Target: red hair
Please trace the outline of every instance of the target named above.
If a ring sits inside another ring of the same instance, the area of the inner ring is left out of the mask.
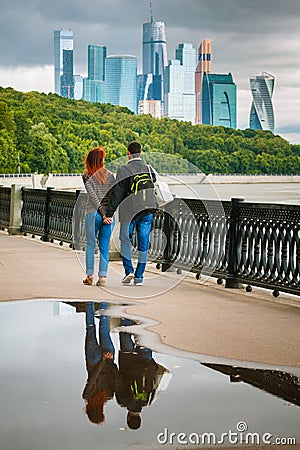
[[[106,155],[105,149],[101,146],[100,146],[93,148],[88,154],[85,159],[85,164],[86,170],[90,175],[94,175],[101,184],[105,184],[106,180],[107,173],[107,169],[104,169],[104,159]]]
[[[87,400],[86,407],[86,412],[88,417],[91,422],[95,424],[99,424],[103,423],[105,419],[104,410],[104,405],[107,401],[107,397],[106,392],[103,388],[100,392],[98,392],[93,396]]]

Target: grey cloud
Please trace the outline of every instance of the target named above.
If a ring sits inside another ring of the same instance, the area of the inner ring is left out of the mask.
[[[300,68],[299,49],[300,33],[298,24],[300,17],[300,0],[218,0],[152,0],[154,19],[165,21],[166,27],[169,59],[175,58],[174,51],[179,42],[192,42],[196,48],[205,37],[212,38],[213,60],[213,72],[232,72],[239,89],[249,90],[249,76],[258,74],[263,70],[270,72],[283,83],[288,71],[295,71]],[[0,67],[47,65],[53,64],[53,29],[70,28],[74,31],[75,56],[75,73],[85,73],[87,64],[87,44],[92,43],[107,45],[109,54],[123,53],[135,55],[141,65],[142,22],[149,17],[149,0],[54,0],[50,1],[40,0],[0,0],[1,5],[0,26]]]

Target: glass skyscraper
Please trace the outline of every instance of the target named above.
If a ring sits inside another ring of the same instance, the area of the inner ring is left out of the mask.
[[[84,78],[83,81],[83,99],[89,102],[93,102],[104,103],[106,102],[106,98],[105,81],[99,80],[91,80],[88,78]]]
[[[83,99],[90,102],[96,102],[103,103],[106,101],[105,86],[105,62],[107,54],[107,47],[90,44],[88,47],[88,77],[83,80]]]
[[[161,96],[158,100],[164,101],[163,100],[164,71],[168,64],[167,53],[166,35],[164,22],[158,21],[153,21],[153,17],[151,12],[150,21],[143,23],[143,62],[142,66],[144,75],[151,74],[154,76],[160,76],[161,90]]]
[[[108,56],[105,61],[105,72],[106,94],[106,102],[115,105],[124,106],[128,108],[136,114],[137,112],[137,59],[135,56],[127,55],[115,55],[111,56]]]
[[[91,80],[100,80],[105,81],[105,61],[107,54],[107,46],[102,46],[90,44],[88,47],[88,78]]]
[[[232,74],[210,74],[204,73],[203,77],[202,94],[202,123],[218,126],[236,128],[236,85],[233,81]]]
[[[272,101],[272,96],[274,88],[275,78],[274,76],[263,71],[261,76],[255,76],[250,78],[250,85],[253,99],[250,112],[250,128],[257,130],[271,130],[274,134],[275,124],[274,113]]]
[[[65,81],[70,82],[69,77],[71,73],[73,74],[73,49],[74,42],[73,31],[61,29],[62,30],[54,30],[54,71],[55,91],[58,95],[62,95],[61,86],[61,77],[63,76],[64,66],[65,61]],[[70,52],[64,56],[64,50]],[[71,90],[71,87],[68,87],[69,91]],[[72,63],[72,67],[70,66]],[[74,91],[74,84],[73,89]]]
[[[183,98],[183,120],[188,121],[194,124],[195,122],[195,80],[196,58],[196,50],[191,43],[183,43],[178,45],[175,54],[176,59],[180,61],[180,63],[183,67],[184,75]]]
[[[73,50],[69,50],[63,49],[63,73],[61,77],[61,96],[74,99],[74,84],[75,86],[73,71]]]
[[[164,115],[172,119],[183,120],[183,104],[184,82],[184,67],[181,65],[179,60],[170,60],[165,72],[164,101]]]

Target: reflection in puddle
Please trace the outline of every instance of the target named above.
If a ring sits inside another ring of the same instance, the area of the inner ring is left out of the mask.
[[[0,304],[1,323],[0,336],[1,355],[0,386],[1,393],[0,448],[4,450],[97,449],[113,450],[118,449],[199,448],[199,438],[206,436],[205,444],[221,444],[221,435],[227,433],[224,443],[233,443],[228,439],[229,430],[235,431],[240,439],[239,444],[246,443],[247,432],[257,434],[253,445],[267,433],[271,435],[271,443],[276,438],[294,438],[299,442],[300,397],[298,369],[280,370],[257,368],[240,367],[233,361],[229,364],[180,357],[184,352],[166,352],[167,346],[144,345],[152,340],[140,322],[125,314],[126,303],[116,303],[27,301]],[[178,433],[183,433],[187,440],[178,441]]]

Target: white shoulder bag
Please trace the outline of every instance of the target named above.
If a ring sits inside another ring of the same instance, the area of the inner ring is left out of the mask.
[[[169,188],[168,184],[164,181],[158,180],[158,175],[155,171],[156,179],[154,183],[152,171],[150,166],[147,166],[150,174],[150,176],[154,185],[154,193],[158,207],[162,206],[169,203],[173,201],[174,197]]]

